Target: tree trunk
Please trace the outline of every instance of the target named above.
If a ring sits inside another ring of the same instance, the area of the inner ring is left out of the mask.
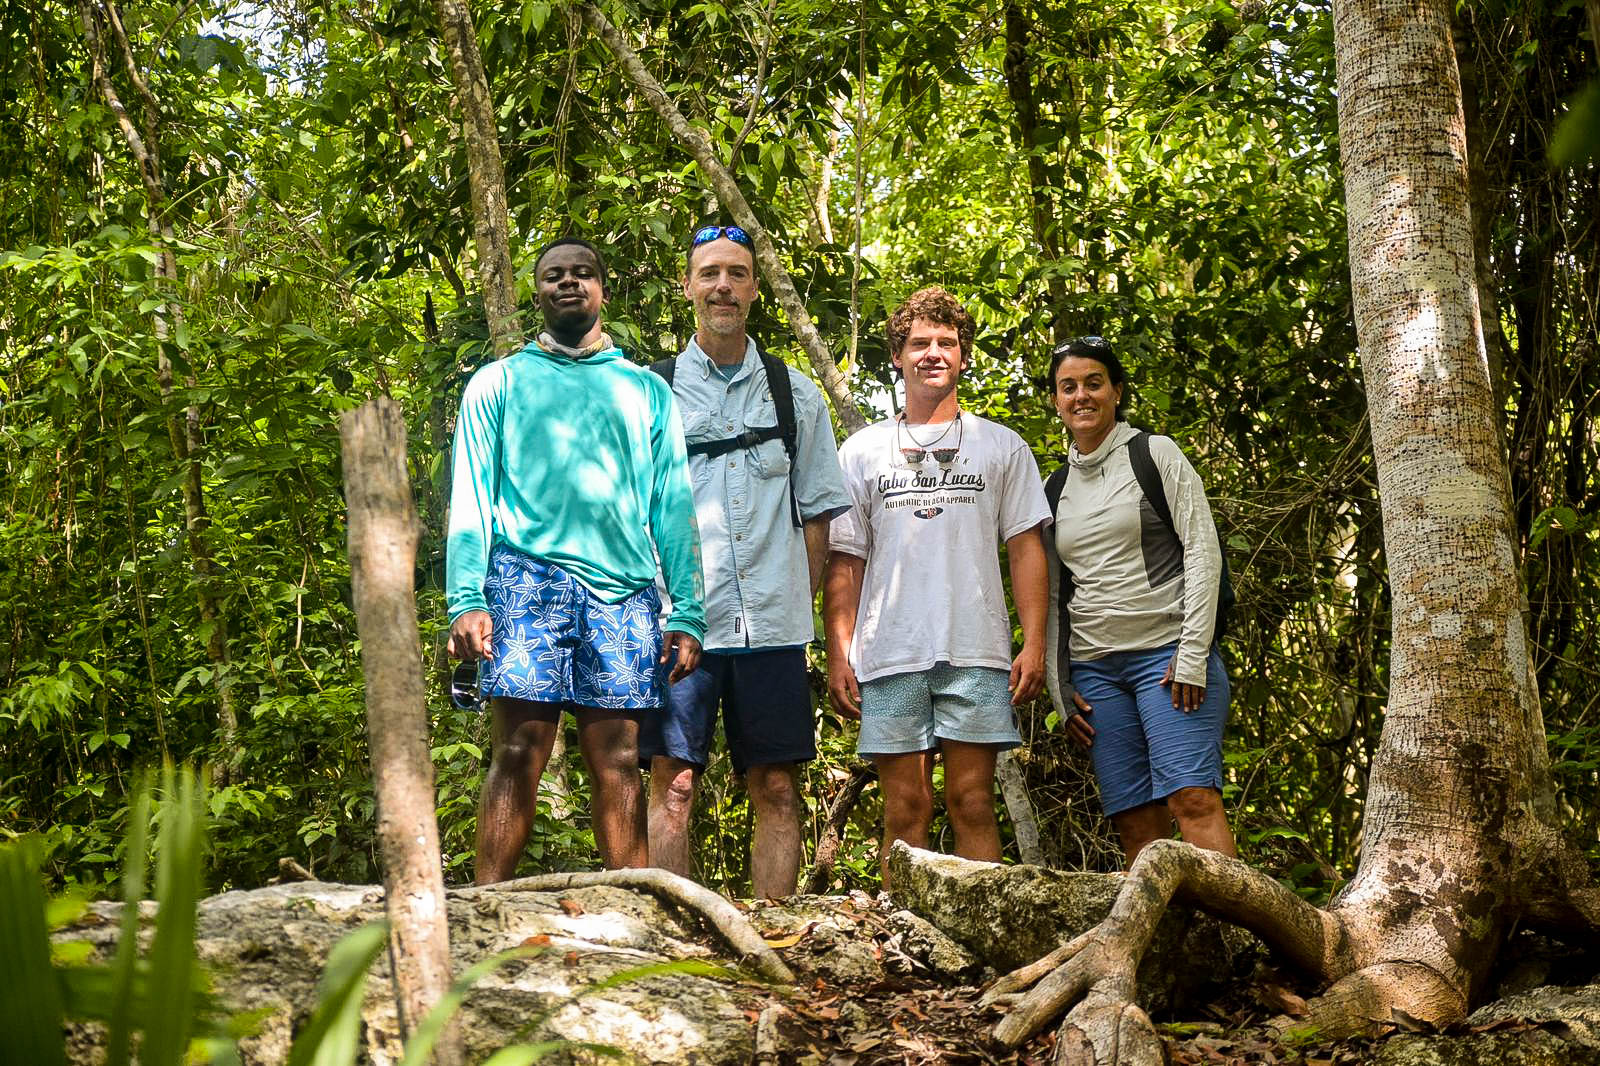
[[[487,323],[495,355],[502,358],[516,351],[522,344],[522,330],[517,306],[516,285],[509,249],[508,207],[495,111],[486,78],[471,16],[464,0],[435,0],[435,8],[450,61],[466,148],[479,274]]]
[[[345,492],[349,515],[349,555],[366,690],[367,719],[378,812],[378,841],[383,866],[398,1014],[406,1036],[447,992],[451,980],[445,900],[420,649],[414,599],[414,568],[420,529],[407,474],[405,425],[397,403],[384,396],[344,415],[341,424]],[[460,1063],[459,1035],[452,1030],[439,1044],[435,1062]]]
[[[1040,983],[996,1031],[1012,1044],[1078,998],[1059,1035],[1057,1062],[1159,1062],[1161,1044],[1127,992],[1157,915],[1180,891],[1213,912],[1251,928],[1325,987],[1298,1023],[1334,1037],[1396,1025],[1438,1026],[1460,1020],[1481,995],[1508,929],[1523,920],[1590,937],[1600,923],[1600,907],[1583,861],[1554,832],[1545,736],[1524,619],[1510,487],[1479,320],[1464,122],[1447,0],[1337,0],[1334,9],[1341,148],[1345,175],[1353,297],[1380,486],[1393,621],[1390,701],[1370,776],[1357,875],[1328,910],[1316,910],[1242,863],[1167,840],[1141,852],[1113,911],[1082,951]]]
[[[159,103],[140,73],[115,3],[105,0],[104,18],[115,36],[123,68],[141,103],[141,121],[136,125],[111,80],[99,15],[87,0],[79,0],[78,9],[91,57],[92,80],[116,121],[135,163],[147,198],[147,223],[159,253],[153,270],[163,302],[152,311],[152,331],[156,339],[157,382],[164,400],[171,400],[175,387],[168,345],[186,338],[182,305],[177,299],[179,280],[169,200],[165,191],[159,139]],[[223,609],[216,566],[206,535],[210,522],[203,493],[202,441],[199,410],[191,404],[181,417],[168,418],[169,437],[174,456],[184,474],[181,485],[185,516],[185,534],[194,573],[200,620],[218,701],[218,745],[224,756],[215,767],[214,784],[219,788],[228,784],[243,746],[237,743],[238,721],[233,692],[228,617]]]
[[[753,239],[756,262],[771,286],[816,376],[848,434],[866,425],[845,378],[818,331],[768,235],[706,135],[688,122],[656,79],[652,76],[624,37],[592,3],[577,5],[583,18],[617,58],[625,76],[636,87],[694,159],[713,186],[719,200]]]
[[[1060,246],[1049,174],[1037,143],[1038,108],[1033,89],[1033,73],[1028,44],[1034,21],[1022,9],[1021,0],[1008,0],[1005,6],[1006,49],[1003,68],[1008,94],[1015,112],[1015,136],[1027,160],[1032,228],[1043,258],[1050,264],[1047,285],[1051,307],[1051,324],[1053,339],[1057,344],[1067,339],[1069,323],[1064,313],[1067,293],[1065,283],[1055,267],[1060,258]]]
[[[997,757],[996,775],[1008,816],[1012,822],[1020,861],[1025,864],[1042,866],[1051,865],[1043,844],[1034,809],[1029,796],[1025,775],[1017,762],[1014,752],[1007,750]]]

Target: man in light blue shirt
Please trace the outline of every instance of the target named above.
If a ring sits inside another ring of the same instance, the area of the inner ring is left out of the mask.
[[[696,671],[669,687],[662,713],[643,722],[639,752],[650,766],[649,851],[651,864],[687,876],[690,865],[688,828],[696,781],[706,765],[719,703],[733,768],[745,778],[755,816],[751,879],[756,897],[780,898],[794,893],[801,856],[798,765],[815,757],[814,721],[804,648],[814,638],[813,601],[825,565],[829,522],[851,505],[840,472],[832,427],[819,389],[805,376],[778,363],[770,367],[746,332],[747,315],[759,294],[751,238],[738,226],[705,226],[696,233],[687,254],[684,292],[695,308],[698,331],[668,373],[684,429],[701,543],[706,595],[705,652]],[[786,379],[793,410],[793,440],[784,440],[783,386]],[[769,374],[781,374],[776,395]]]

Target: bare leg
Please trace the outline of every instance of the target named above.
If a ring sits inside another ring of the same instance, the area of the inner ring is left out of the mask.
[[[689,824],[699,772],[695,765],[667,756],[657,756],[652,759],[648,819],[648,852],[650,865],[684,876],[690,876]]]
[[[914,847],[926,848],[933,810],[932,775],[934,754],[931,750],[916,753],[870,756],[877,768],[884,800],[885,824],[880,856],[880,863],[885,889],[889,886],[887,862],[888,852],[894,841],[901,840]]]
[[[641,773],[638,766],[638,721],[632,712],[583,707],[576,710],[581,751],[591,774],[593,793],[592,818],[597,847],[604,865],[611,869],[647,866],[649,860],[646,839],[646,814]]]
[[[1185,787],[1167,797],[1166,805],[1177,824],[1184,841],[1205,849],[1218,852],[1229,857],[1237,857],[1236,849],[1219,791],[1208,787]]]
[[[1172,830],[1172,815],[1165,803],[1154,802],[1120,812],[1111,816],[1125,854],[1125,869],[1131,868],[1140,851],[1153,841],[1170,838]]]
[[[481,793],[477,825],[475,883],[482,885],[507,880],[514,874],[519,857],[530,836],[535,817],[538,784],[550,754],[559,724],[560,706],[505,698],[491,700],[492,728],[492,759]]]
[[[991,745],[940,740],[945,766],[945,800],[947,812],[955,835],[955,854],[974,860],[998,862],[1001,858],[1000,842],[995,814],[994,793],[995,771],[998,749]]]
[[[795,893],[801,859],[800,811],[801,807],[797,767],[793,764],[773,764],[748,768],[746,782],[755,815],[754,840],[752,850],[752,888],[756,898],[780,899]]]

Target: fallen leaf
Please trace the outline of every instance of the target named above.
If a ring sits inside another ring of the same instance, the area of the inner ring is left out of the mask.
[[[545,934],[537,934],[527,937],[522,941],[520,946],[525,947],[548,947],[551,943],[551,939],[549,935]]]
[[[571,950],[566,953],[564,960],[564,964],[570,968],[576,966],[579,960],[579,953],[575,950]]]
[[[585,912],[584,908],[575,900],[568,898],[562,898],[557,901],[562,910],[570,917],[582,916]]]

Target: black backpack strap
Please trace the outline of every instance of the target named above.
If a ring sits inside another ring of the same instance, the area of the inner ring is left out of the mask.
[[[795,462],[798,450],[797,437],[797,424],[791,383],[787,366],[779,359],[768,354],[757,344],[756,349],[764,368],[777,419],[777,431],[790,461],[789,482],[789,493],[792,523],[795,528],[803,528],[803,523],[794,486]]]
[[[673,385],[676,365],[676,357],[668,357],[656,361],[650,364],[648,369],[664,379],[670,388]]]
[[[1177,535],[1161,476],[1153,460],[1150,449],[1150,433],[1140,430],[1129,439],[1128,450],[1133,472],[1142,492],[1165,527],[1176,537]]]
[[[781,360],[767,353],[757,344],[757,353],[763,365],[776,412],[779,433],[791,462],[797,454],[797,424],[791,382],[786,364]]]
[[[1140,430],[1129,441],[1128,447],[1131,465],[1142,492],[1162,522],[1176,540],[1177,534],[1165,493],[1164,484],[1150,452],[1149,433]],[[1220,563],[1218,596],[1213,644],[1218,643],[1227,634],[1235,598],[1226,551],[1218,528]]]
[[[1044,484],[1044,489],[1050,509],[1050,522],[1054,524],[1059,508],[1059,503],[1070,468],[1070,464],[1064,464],[1048,477]]]

